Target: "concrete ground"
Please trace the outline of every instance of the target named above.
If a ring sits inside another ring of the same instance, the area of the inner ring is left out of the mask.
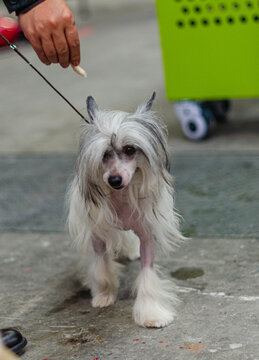
[[[173,174],[176,180],[176,206],[183,217],[182,229],[192,240],[185,243],[168,259],[161,258],[157,261],[165,274],[177,284],[180,302],[175,323],[163,329],[143,329],[134,324],[131,313],[134,300],[129,290],[139,270],[139,261],[124,262],[125,268],[116,304],[106,309],[91,308],[89,291],[81,286],[77,269],[78,257],[65,230],[64,194],[73,170],[80,128],[80,119],[24,62],[8,49],[0,52],[1,85],[0,90],[0,294],[0,327],[17,327],[28,338],[28,345],[22,359],[30,360],[75,359],[93,360],[136,359],[154,359],[259,360],[259,216],[259,99],[233,101],[228,123],[220,127],[212,137],[204,142],[194,143],[184,138],[170,102],[165,98],[163,72],[156,16],[153,2],[148,0],[134,1],[127,4],[119,0],[114,0],[112,4],[99,0],[82,9],[73,4],[80,30],[82,49],[82,65],[88,72],[87,80],[80,78],[71,69],[64,70],[56,66],[46,67],[40,64],[27,42],[18,44],[21,50],[71,101],[85,115],[85,96],[93,95],[100,107],[133,111],[138,104],[148,99],[155,88],[158,96],[153,108],[164,117],[169,129],[169,140],[172,150],[171,161]]]

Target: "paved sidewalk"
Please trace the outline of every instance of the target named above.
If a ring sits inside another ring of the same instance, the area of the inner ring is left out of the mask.
[[[131,287],[139,271],[140,263],[124,261],[124,272],[116,304],[106,309],[91,308],[89,291],[81,286],[77,270],[78,256],[72,246],[65,227],[64,199],[66,187],[73,171],[80,127],[80,118],[34,74],[28,66],[8,50],[0,51],[1,86],[0,91],[0,292],[0,327],[14,326],[19,328],[28,339],[28,344],[22,360],[68,360],[72,359],[97,360],[173,360],[183,359],[226,360],[259,360],[259,220],[259,99],[233,101],[229,123],[219,128],[212,138],[200,143],[192,143],[184,138],[170,102],[165,98],[163,72],[157,24],[153,2],[148,0],[135,1],[126,6],[124,2],[116,0],[109,6],[103,2],[89,2],[90,12],[86,21],[78,16],[82,47],[82,65],[88,72],[87,81],[80,78],[71,69],[64,70],[56,66],[48,67],[41,65],[26,42],[19,43],[22,52],[85,114],[85,96],[93,95],[100,107],[132,111],[156,89],[158,96],[153,108],[164,117],[169,129],[169,140],[172,151],[171,159],[172,171],[176,181],[176,206],[183,217],[182,228],[185,234],[192,238],[167,259],[156,259],[165,274],[177,284],[180,302],[175,322],[164,329],[144,329],[137,326],[132,319],[133,298]]]

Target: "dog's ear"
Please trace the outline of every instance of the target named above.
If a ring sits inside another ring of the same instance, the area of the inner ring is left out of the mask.
[[[146,104],[146,109],[144,110],[149,111],[151,109],[153,102],[156,96],[156,92],[154,91],[151,97],[147,103]]]
[[[137,113],[143,113],[150,110],[152,106],[154,100],[156,96],[156,92],[154,91],[151,97],[146,104],[145,104],[141,106],[137,109]]]
[[[93,97],[92,96],[88,96],[86,100],[87,108],[88,113],[91,120],[91,123],[93,123],[96,117],[96,115],[98,111],[98,107]]]

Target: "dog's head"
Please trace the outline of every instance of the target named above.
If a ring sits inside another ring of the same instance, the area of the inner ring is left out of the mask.
[[[152,176],[156,176],[160,173],[168,166],[168,162],[166,146],[166,140],[163,127],[156,117],[154,113],[150,110],[155,97],[155,91],[148,102],[138,108],[136,112],[132,114],[120,111],[104,111],[99,109],[93,97],[89,96],[87,99],[87,109],[90,119],[90,124],[84,126],[81,138],[77,167],[82,190],[85,195],[87,191],[86,186],[91,187],[91,192],[94,187],[97,191],[101,191],[105,186],[112,190],[119,190],[123,189],[133,182],[148,182]]]

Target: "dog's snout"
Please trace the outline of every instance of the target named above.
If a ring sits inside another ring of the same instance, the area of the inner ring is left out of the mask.
[[[120,189],[122,185],[122,177],[120,176],[110,176],[108,179],[108,181],[110,185],[111,186],[115,189]]]

